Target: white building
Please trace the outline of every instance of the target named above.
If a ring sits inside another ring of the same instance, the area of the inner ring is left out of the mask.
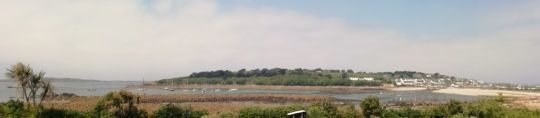
[[[422,82],[422,80],[420,81],[417,79],[407,79],[402,78],[394,80],[396,81],[396,85],[401,86],[410,86],[418,84],[420,82]]]
[[[353,77],[349,77],[349,79],[355,81],[359,80],[372,81],[375,79],[373,78],[369,78],[363,77],[365,78]]]
[[[375,79],[373,78],[368,78],[365,77],[361,80],[372,81]]]

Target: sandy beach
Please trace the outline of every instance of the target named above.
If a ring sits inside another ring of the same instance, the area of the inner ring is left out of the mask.
[[[433,92],[439,93],[454,94],[464,95],[475,96],[496,96],[499,94],[497,93],[502,93],[504,97],[505,96],[521,97],[526,96],[540,96],[540,93],[532,92],[515,91],[505,90],[495,90],[481,89],[463,88],[448,88],[444,89],[434,90]]]

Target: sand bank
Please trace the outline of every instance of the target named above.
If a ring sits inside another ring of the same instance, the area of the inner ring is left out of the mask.
[[[448,88],[444,89],[434,90],[433,92],[439,93],[454,94],[464,95],[475,96],[497,96],[499,92],[503,94],[503,96],[511,96],[515,97],[530,96],[540,96],[540,93],[532,92],[517,91],[503,90],[495,90],[481,89],[463,88]]]

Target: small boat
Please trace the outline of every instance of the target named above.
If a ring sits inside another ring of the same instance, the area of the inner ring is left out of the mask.
[[[229,89],[228,92],[237,91],[239,90],[237,89],[232,88],[234,89]]]
[[[164,90],[175,91],[175,90],[171,88],[165,87]],[[173,82],[171,78],[170,85],[171,86],[173,86]]]
[[[12,86],[11,86],[7,86],[7,88],[16,88]]]
[[[219,89],[215,89],[214,92],[218,92],[222,90]]]
[[[144,78],[143,76],[141,87],[136,90],[140,91],[144,91],[145,90],[144,87],[145,85]]]
[[[144,91],[146,89],[142,88],[139,88],[136,90],[140,91]]]

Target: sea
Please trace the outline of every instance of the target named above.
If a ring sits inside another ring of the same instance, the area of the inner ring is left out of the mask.
[[[67,82],[60,81],[58,82],[53,82],[55,93],[72,93],[79,96],[102,96],[109,92],[124,89],[138,94],[151,95],[189,94],[274,94],[307,94],[327,96],[343,100],[360,100],[369,96],[375,96],[379,97],[380,101],[384,103],[393,102],[421,102],[442,103],[452,99],[462,101],[473,101],[479,99],[479,97],[453,94],[436,93],[426,90],[396,91],[374,90],[367,90],[355,93],[331,93],[315,90],[280,90],[258,89],[211,89],[199,88],[177,89],[173,91],[167,90],[160,88],[144,88],[142,91],[140,88],[132,87],[126,87],[132,85],[140,85],[142,82],[130,81],[65,81]],[[5,102],[11,99],[16,99],[20,98],[19,91],[14,82],[2,81],[4,82],[0,82],[0,102]]]

